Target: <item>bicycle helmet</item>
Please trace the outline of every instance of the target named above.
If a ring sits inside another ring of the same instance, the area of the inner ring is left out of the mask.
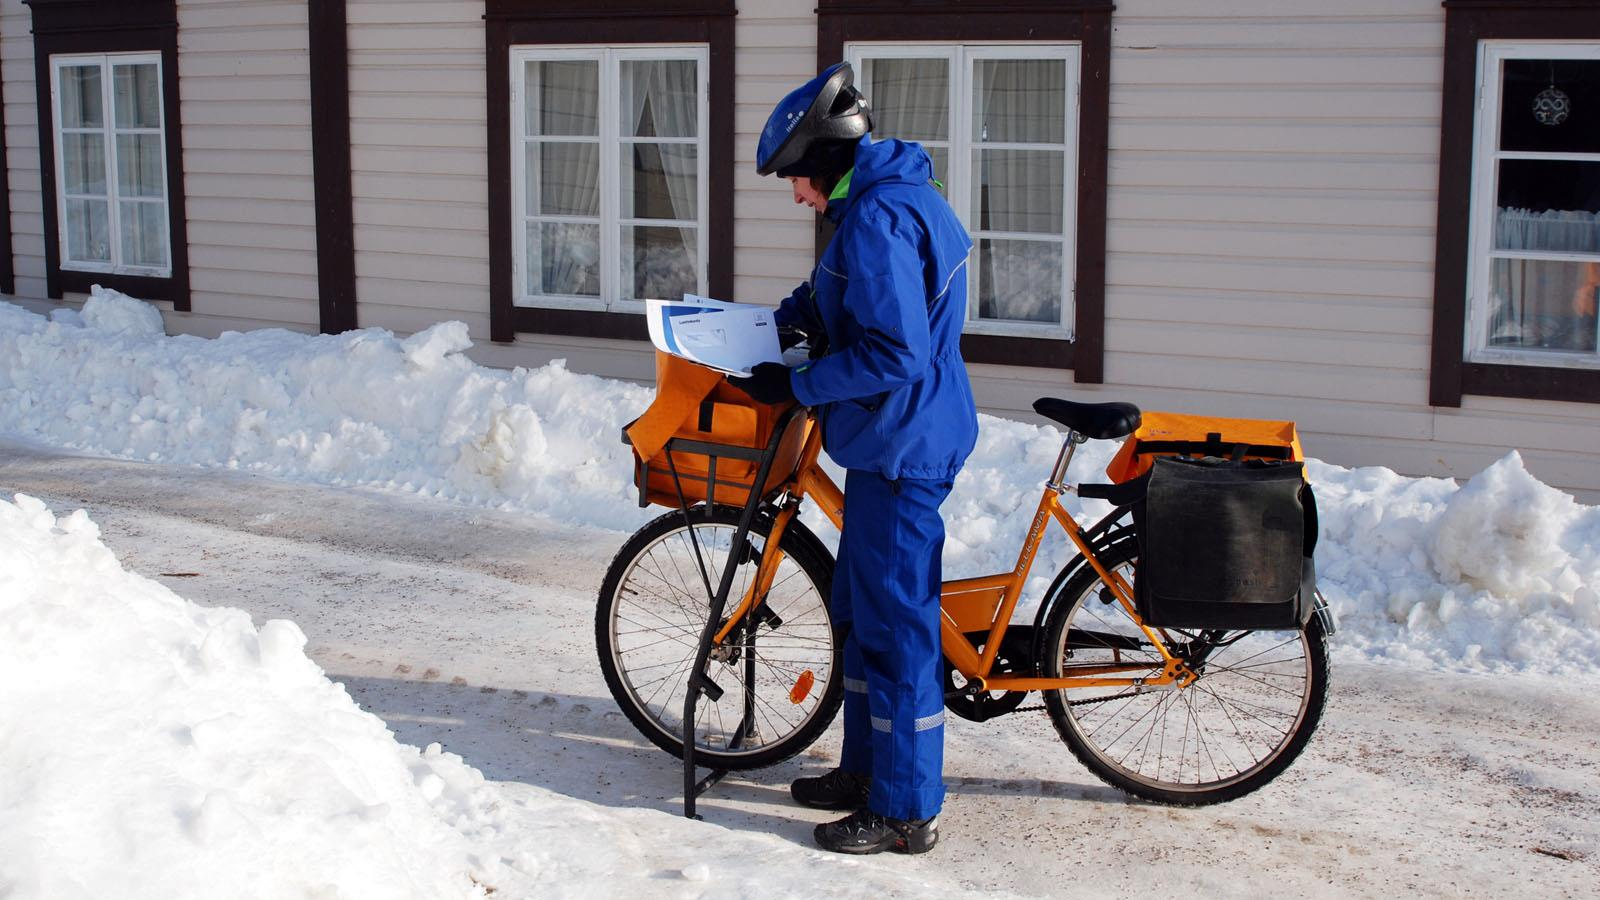
[[[783,177],[828,174],[837,175],[848,169],[850,157],[846,154],[872,127],[869,105],[865,97],[853,86],[853,69],[846,61],[831,66],[809,82],[785,96],[775,107],[760,136],[757,149],[757,172],[761,175],[777,174]]]

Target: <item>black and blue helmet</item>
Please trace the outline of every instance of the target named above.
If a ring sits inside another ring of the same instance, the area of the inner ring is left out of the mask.
[[[853,69],[847,62],[831,66],[809,82],[785,96],[775,107],[760,136],[757,149],[757,171],[759,175],[802,176],[841,174],[850,166],[847,159],[838,171],[828,171],[837,167],[836,161],[872,128],[869,103],[853,85]]]

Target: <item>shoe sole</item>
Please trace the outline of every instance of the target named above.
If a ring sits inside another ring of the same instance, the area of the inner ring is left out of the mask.
[[[935,831],[929,838],[914,842],[906,838],[902,838],[887,846],[829,846],[823,843],[818,834],[813,837],[820,848],[828,851],[852,855],[870,855],[887,851],[910,855],[916,855],[930,851],[938,843],[938,835]]]
[[[930,851],[935,846],[934,842],[914,848],[906,841],[898,841],[887,847],[821,847],[821,849],[849,855],[871,855],[882,852],[894,852],[907,855],[916,855]]]

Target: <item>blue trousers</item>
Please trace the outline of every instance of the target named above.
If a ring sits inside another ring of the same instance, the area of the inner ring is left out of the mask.
[[[944,728],[940,626],[941,555],[945,532],[938,508],[952,488],[949,481],[902,478],[892,482],[871,471],[847,470],[844,521],[832,593],[833,612],[848,628],[844,644],[844,735],[841,769],[873,777],[868,807],[879,814],[904,820],[920,820],[938,814],[943,802],[942,763]]]

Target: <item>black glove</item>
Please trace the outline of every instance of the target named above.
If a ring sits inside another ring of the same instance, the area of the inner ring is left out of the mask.
[[[729,383],[748,394],[751,398],[761,403],[774,404],[795,400],[791,382],[791,370],[780,363],[767,362],[754,366],[751,377],[728,377]]]

